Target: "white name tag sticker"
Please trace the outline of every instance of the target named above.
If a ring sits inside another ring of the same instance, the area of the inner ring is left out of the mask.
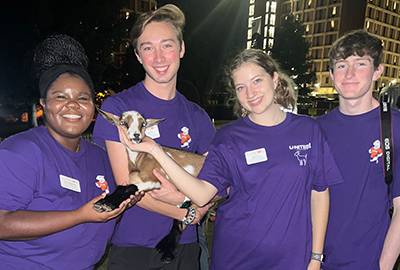
[[[265,148],[262,148],[254,150],[245,152],[246,161],[248,165],[254,164],[266,161],[268,160]]]
[[[157,125],[155,126],[154,126],[146,128],[145,134],[149,137],[153,139],[159,138],[160,136],[159,130]]]
[[[60,182],[62,187],[66,189],[78,192],[81,192],[80,183],[78,180],[62,175],[60,175]]]

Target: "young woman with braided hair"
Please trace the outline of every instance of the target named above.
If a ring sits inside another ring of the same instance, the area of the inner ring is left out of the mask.
[[[93,203],[105,197],[106,193],[113,192],[115,185],[113,176],[106,152],[99,147],[84,140],[80,136],[90,125],[94,112],[94,90],[92,81],[86,70],[88,60],[81,45],[69,36],[58,35],[47,38],[37,49],[34,60],[37,74],[39,78],[40,102],[44,109],[45,125],[34,128],[6,139],[0,146],[0,184],[2,188],[0,199],[0,260],[2,269],[93,269],[104,253],[106,246],[114,230],[115,220],[127,207],[128,203],[133,204],[137,201],[132,197],[126,200],[115,211],[99,213],[93,209]]]

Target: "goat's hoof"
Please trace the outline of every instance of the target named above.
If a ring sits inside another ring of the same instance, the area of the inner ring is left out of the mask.
[[[172,259],[169,260],[165,259],[163,260],[163,264],[168,264],[172,262]]]
[[[103,199],[95,203],[93,207],[96,211],[100,213],[103,212],[109,212],[115,209],[117,207],[115,207],[111,204],[109,204]]]
[[[175,248],[172,252],[172,250],[165,250],[165,246],[164,249],[156,246],[155,251],[156,253],[161,254],[162,254],[161,259],[161,260],[163,264],[170,264],[175,257],[174,253],[175,255],[177,252],[177,250]]]
[[[172,262],[172,261],[175,257],[176,256],[171,253],[167,254],[169,253],[164,253],[162,256],[161,261],[162,259],[163,264],[168,264]]]

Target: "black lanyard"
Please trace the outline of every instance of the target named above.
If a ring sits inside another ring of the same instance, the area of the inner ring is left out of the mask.
[[[388,194],[390,194],[390,186],[392,182],[393,178],[393,151],[392,128],[392,116],[390,103],[386,101],[381,101],[380,105],[381,127],[381,140],[383,152],[384,166],[384,170],[385,182],[388,187]]]

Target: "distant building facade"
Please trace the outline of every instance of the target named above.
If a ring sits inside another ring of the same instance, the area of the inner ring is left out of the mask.
[[[263,0],[249,0],[248,24],[247,37],[247,48],[255,48],[263,50],[267,52],[273,47],[275,35],[277,15],[277,7],[278,3],[277,1]]]
[[[130,0],[129,5],[123,8],[120,13],[120,19],[130,19],[131,17],[135,18],[139,16],[143,13],[148,11],[157,9],[157,2],[154,0]],[[114,51],[112,56],[111,61],[114,66],[118,68],[122,65],[123,59],[127,49],[130,45],[129,34],[131,29],[126,28],[126,38],[124,42],[120,44],[118,50]]]
[[[386,86],[394,85],[400,83],[400,0],[279,0],[275,1],[257,0],[249,0],[249,24],[247,40],[247,47],[251,48],[253,44],[260,44],[249,37],[254,35],[253,31],[259,29],[263,38],[262,50],[268,51],[268,46],[273,46],[274,28],[280,24],[290,12],[296,19],[302,22],[306,28],[306,37],[311,45],[310,52],[317,78],[317,82],[314,86],[314,93],[327,95],[335,93],[332,82],[329,76],[329,65],[328,52],[333,42],[347,32],[356,29],[365,29],[382,40],[384,47],[383,73],[374,86],[374,90],[379,90]],[[270,19],[272,14],[266,7],[271,5],[275,7],[273,26]],[[264,16],[264,25],[258,27],[256,23],[259,16]]]

